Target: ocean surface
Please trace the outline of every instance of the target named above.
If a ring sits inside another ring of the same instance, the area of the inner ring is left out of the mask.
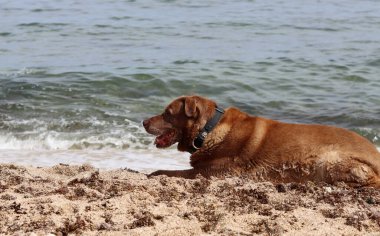
[[[64,163],[74,164],[89,163],[100,168],[130,168],[146,172],[156,169],[183,169],[188,167],[189,154],[177,152],[175,147],[162,151],[153,147],[153,137],[147,134],[141,126],[141,120],[161,112],[167,103],[177,96],[195,94],[212,98],[222,107],[234,106],[249,113],[292,123],[317,123],[344,127],[359,133],[380,147],[380,1],[374,0],[311,1],[293,0],[225,0],[163,0],[159,1],[73,0],[0,0],[0,161],[43,166]]]

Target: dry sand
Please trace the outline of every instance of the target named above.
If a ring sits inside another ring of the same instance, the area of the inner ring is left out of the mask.
[[[266,235],[380,235],[380,190],[369,188],[352,189],[343,184],[337,186],[311,183],[303,184],[292,183],[286,184],[274,184],[267,182],[255,182],[251,180],[233,177],[224,179],[205,179],[201,177],[193,180],[160,176],[149,179],[143,174],[121,169],[108,171],[100,171],[88,165],[78,166],[59,165],[47,168],[26,167],[9,164],[0,164],[0,234],[23,234],[40,235],[53,234],[60,235],[75,234],[98,235],[251,235],[259,234]]]

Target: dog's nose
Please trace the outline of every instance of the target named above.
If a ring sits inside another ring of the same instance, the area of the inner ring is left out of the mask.
[[[149,119],[145,120],[143,120],[142,123],[145,129],[148,127],[150,122],[149,123]]]

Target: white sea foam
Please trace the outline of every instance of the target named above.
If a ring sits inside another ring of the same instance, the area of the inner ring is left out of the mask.
[[[110,121],[100,120],[95,117],[90,117],[80,122],[74,121],[69,121],[63,118],[58,121],[51,121],[47,122],[39,119],[31,119],[25,120],[21,119],[3,120],[2,124],[8,131],[0,132],[0,150],[8,149],[15,150],[57,150],[80,149],[125,149],[129,148],[146,149],[148,144],[152,142],[153,138],[145,132],[141,126],[136,123],[126,119],[124,124],[116,123],[116,121]],[[82,127],[77,128],[78,124]]]
[[[76,164],[81,164],[88,163],[96,167],[109,169],[118,168],[128,168],[144,172],[148,172],[159,169],[184,169],[189,168],[188,154],[179,152],[173,148],[165,150],[160,150],[153,146],[153,137],[149,136],[143,131],[141,127],[133,123],[129,123],[128,127],[115,127],[107,132],[88,134],[81,131],[73,132],[61,132],[49,130],[44,123],[37,120],[24,121],[21,120],[12,122],[17,122],[17,126],[22,125],[29,125],[33,122],[34,129],[30,131],[7,133],[0,133],[0,158],[1,162],[31,165],[36,166],[51,166],[59,163]],[[104,126],[105,124],[94,119],[92,121],[94,125]],[[62,121],[62,125],[67,125],[67,121]]]
[[[4,70],[0,71],[0,75],[6,77],[13,77],[11,78],[22,76],[33,74],[44,72],[43,70],[32,68],[26,68],[26,67],[21,69],[16,71],[17,70]]]
[[[147,149],[147,144],[142,143],[135,135],[128,133],[119,134],[115,131],[111,131],[110,134],[101,134],[79,138],[80,134],[70,133],[61,133],[54,131],[50,131],[37,134],[29,134],[27,138],[25,133],[19,137],[9,134],[0,135],[0,150],[73,150],[92,149],[96,150],[103,149],[111,149],[122,150],[131,148],[134,149]],[[153,138],[145,137],[145,142],[148,142]]]

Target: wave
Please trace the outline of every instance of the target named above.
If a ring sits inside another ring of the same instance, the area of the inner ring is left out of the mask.
[[[125,119],[123,124],[113,121],[99,120],[93,117],[82,121],[68,121],[64,119],[57,121],[46,122],[42,120],[35,119],[27,120],[16,120],[0,122],[0,150],[80,150],[89,149],[94,150],[113,149],[117,150],[138,149],[145,149],[149,148],[153,141],[153,137],[147,134],[139,124]]]
[[[38,68],[29,68],[25,67],[18,70],[0,70],[0,75],[1,77],[10,78],[15,78],[28,75],[34,75],[39,74],[46,73],[46,71],[42,69]]]
[[[358,129],[353,129],[353,131],[357,132],[357,133],[366,138],[377,146],[377,147],[380,151],[380,131],[375,129],[367,128],[356,128]]]
[[[107,137],[107,135],[91,136],[83,138],[77,137],[52,131],[53,132],[46,132],[35,136],[33,135],[23,135],[23,136],[7,134],[0,136],[0,149],[3,150],[79,150],[88,149],[92,150],[113,149],[125,150],[130,148],[141,149],[146,149],[147,145],[142,142],[136,141],[136,137],[132,134],[127,134],[120,138],[114,137]],[[24,136],[28,136],[30,137],[22,137]]]

